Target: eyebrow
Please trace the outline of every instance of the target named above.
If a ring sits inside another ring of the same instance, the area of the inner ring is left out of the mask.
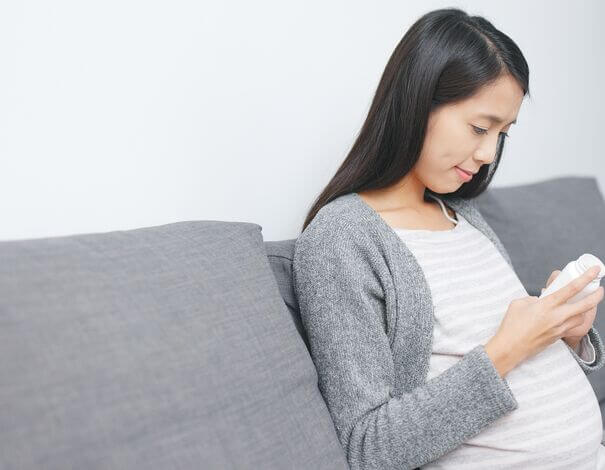
[[[481,118],[485,118],[491,121],[499,124],[503,122],[504,122],[504,120],[497,116],[492,115],[488,114],[479,114],[478,116]],[[508,124],[515,124],[517,123],[517,119],[516,119],[510,123]]]

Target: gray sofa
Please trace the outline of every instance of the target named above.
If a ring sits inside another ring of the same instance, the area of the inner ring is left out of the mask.
[[[254,222],[188,221],[124,231],[0,242],[0,469],[9,469],[347,469],[347,463],[328,411],[317,386],[317,375],[310,356],[291,284],[291,263],[295,240],[263,241],[262,227]],[[518,275],[530,295],[538,295],[550,272],[587,251],[605,260],[605,202],[594,177],[565,177],[524,185],[489,189],[477,199],[480,211],[507,248]],[[605,369],[587,375],[603,410],[605,403]],[[598,314],[594,325],[605,339],[605,321]]]

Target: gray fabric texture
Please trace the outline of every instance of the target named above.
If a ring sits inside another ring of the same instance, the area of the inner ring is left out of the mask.
[[[294,289],[299,305],[301,320],[308,337],[311,355],[318,372],[319,386],[335,424],[337,434],[352,469],[412,469],[434,460],[448,452],[518,406],[506,380],[500,377],[481,343],[469,351],[459,362],[442,374],[425,382],[431,351],[433,308],[430,291],[421,268],[405,244],[380,216],[354,192],[336,198],[322,208],[296,241],[292,267]],[[502,243],[476,207],[476,201],[441,195],[444,202],[462,215],[493,242],[512,268],[512,262]],[[587,375],[605,365],[604,345],[594,326],[588,333],[598,355],[595,363],[587,366],[568,345],[569,351]]]
[[[198,220],[116,232],[28,240],[0,242],[0,469],[266,469],[300,468],[347,469],[347,463],[325,403],[317,386],[317,373],[283,301],[268,262],[259,224]]]
[[[292,280],[292,260],[296,239],[278,241],[265,241],[264,244],[269,262],[277,282],[280,293],[286,305],[299,334],[305,343],[308,350],[310,349],[309,343],[300,319],[298,303],[294,292]]]

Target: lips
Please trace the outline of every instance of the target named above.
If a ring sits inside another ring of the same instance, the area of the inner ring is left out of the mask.
[[[460,179],[461,179],[466,182],[470,181],[472,179],[473,175],[473,174],[467,172],[456,166],[455,168]]]
[[[465,173],[471,176],[475,173],[470,172],[459,167],[456,167]]]

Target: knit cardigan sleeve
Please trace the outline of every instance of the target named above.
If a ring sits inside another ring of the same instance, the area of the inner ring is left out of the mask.
[[[376,252],[369,251],[370,242],[362,231],[334,227],[328,230],[310,230],[300,235],[296,243],[293,261],[293,282],[300,309],[301,320],[310,344],[310,352],[318,374],[318,384],[334,423],[336,432],[352,470],[369,469],[415,469],[451,451],[501,417],[516,409],[518,404],[507,383],[498,373],[482,345],[478,344],[451,367],[422,385],[399,396],[393,395],[395,381],[394,364],[388,337],[384,287],[389,280],[378,277]]]
[[[596,352],[590,340],[589,334],[586,334],[581,340],[578,345],[574,350],[578,355],[583,362],[587,364],[593,363],[596,358]]]
[[[605,347],[599,333],[593,325],[586,335],[582,339],[576,350],[566,343],[565,343],[568,349],[574,358],[578,363],[586,375],[590,375],[593,372],[602,368],[605,363]],[[593,362],[588,362],[588,357],[594,357]]]

